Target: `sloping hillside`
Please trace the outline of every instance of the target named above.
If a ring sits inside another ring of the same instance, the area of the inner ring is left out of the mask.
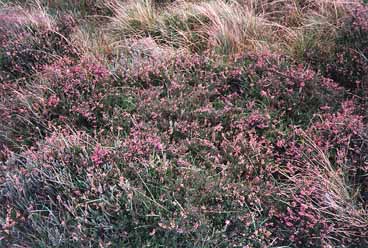
[[[344,0],[257,0],[161,1],[141,0],[55,1],[0,1],[0,247],[304,247],[368,247],[368,95],[368,7],[362,1]]]

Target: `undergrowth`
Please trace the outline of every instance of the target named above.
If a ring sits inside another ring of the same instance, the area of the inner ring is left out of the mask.
[[[340,247],[368,247],[368,210],[367,57],[368,7],[361,2],[336,0],[304,1],[285,0],[281,1],[162,1],[141,0],[137,1],[99,1],[95,4],[89,1],[36,1],[0,2],[0,247]]]

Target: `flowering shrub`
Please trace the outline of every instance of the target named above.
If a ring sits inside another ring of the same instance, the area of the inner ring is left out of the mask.
[[[325,75],[342,85],[352,90],[365,91],[366,89],[368,62],[367,55],[368,57],[367,44],[367,27],[368,7],[364,4],[357,4],[359,3],[349,6],[349,12],[341,21],[341,27],[336,31],[337,33],[334,42],[330,44],[331,48],[322,47],[314,50],[306,51],[305,55],[308,62],[313,64],[318,69],[322,70]],[[326,50],[331,51],[326,55]]]
[[[331,164],[329,159],[324,154],[315,144],[313,140],[303,134],[301,137],[307,143],[298,147],[299,158],[289,160],[288,164],[284,167],[282,165],[278,168],[284,168],[282,173],[287,178],[280,192],[284,200],[289,202],[284,208],[278,209],[275,213],[274,217],[276,221],[280,225],[287,236],[291,237],[293,242],[300,246],[309,247],[333,245],[332,236],[337,238],[342,242],[357,245],[366,244],[366,238],[367,234],[364,230],[366,225],[367,211],[361,206],[360,198],[356,198],[357,192],[348,189],[353,185],[356,185],[354,171],[340,164]],[[359,166],[357,163],[352,166]],[[346,158],[351,156],[346,154]],[[313,237],[316,241],[311,241]]]
[[[17,83],[11,83],[3,84],[3,102],[0,106],[3,126],[2,127],[3,137],[7,137],[6,140],[12,140],[13,145],[18,143],[20,145],[31,145],[33,141],[45,135],[56,126],[67,121],[88,129],[93,129],[96,125],[100,125],[108,120],[108,115],[102,112],[104,98],[109,89],[109,72],[101,65],[86,58],[79,63],[74,62],[68,58],[64,58],[52,64],[44,66],[37,82],[31,85],[25,81],[23,84]]]
[[[361,67],[351,68],[352,74],[344,74],[345,83],[326,70],[316,71],[316,64],[300,64],[289,57],[269,51],[244,53],[227,57],[173,50],[158,44],[150,38],[134,40],[127,48],[118,48],[103,59],[93,53],[78,54],[55,41],[51,36],[38,37],[42,29],[27,29],[7,23],[8,27],[20,30],[19,37],[27,37],[17,45],[18,39],[13,39],[4,30],[4,53],[12,48],[14,59],[1,61],[3,81],[0,85],[0,246],[45,247],[149,247],[153,246],[206,247],[218,246],[225,247],[368,247],[367,221],[368,185],[367,105],[364,91],[353,92],[351,85],[365,81]],[[37,61],[32,52],[23,58],[18,49],[37,44],[39,50],[58,56]],[[59,33],[72,33],[73,19],[68,18],[57,25]],[[351,24],[363,28],[364,19],[360,13]],[[344,71],[348,68],[336,61],[334,69]],[[340,33],[361,31],[343,28]],[[357,48],[358,40],[347,44]]]
[[[76,114],[80,122],[86,121],[89,126],[96,125],[98,118],[103,118],[99,112],[103,105],[102,99],[109,89],[109,72],[105,67],[90,59],[84,58],[77,64],[65,57],[64,59],[45,67],[43,79],[45,80],[50,90],[46,94],[54,93],[48,97],[48,103],[52,103],[51,109],[51,113],[63,116],[72,115]]]
[[[44,64],[52,63],[54,61],[60,56],[76,56],[77,51],[73,45],[69,43],[68,38],[75,24],[71,16],[66,16],[61,18],[54,28],[52,25],[51,27],[36,25],[32,23],[21,23],[16,26],[9,24],[8,22],[13,20],[2,19],[0,15],[0,42],[2,45],[0,51],[1,64],[0,65],[1,70],[0,79],[3,80],[10,80],[23,77],[28,76],[40,70]],[[19,16],[15,16],[15,18],[22,19],[22,13],[18,13]],[[9,32],[9,26],[13,26],[14,32]]]
[[[364,5],[361,5],[351,10],[351,16],[346,21],[337,40],[337,48],[335,60],[333,64],[327,66],[327,71],[329,75],[348,87],[353,88],[366,88],[368,61],[368,53],[366,39],[367,41],[368,23],[367,19],[368,15],[368,7]]]
[[[279,111],[295,124],[301,124],[310,120],[313,114],[323,105],[329,105],[333,106],[334,101],[341,96],[342,90],[337,84],[330,79],[324,77],[312,70],[301,65],[294,65],[288,66],[289,62],[277,56],[259,56],[255,64],[250,67],[257,73],[251,76],[256,77],[255,88],[261,99]]]

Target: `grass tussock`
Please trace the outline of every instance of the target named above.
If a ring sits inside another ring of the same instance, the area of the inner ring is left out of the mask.
[[[349,9],[357,4],[353,2],[332,0],[316,1],[309,1],[302,3],[293,0],[275,1],[219,1],[181,2],[172,4],[165,7],[159,6],[152,1],[116,2],[108,5],[113,13],[111,29],[118,37],[123,38],[127,35],[138,36],[151,36],[160,41],[194,49],[201,51],[213,48],[222,54],[232,54],[251,49],[261,49],[283,50],[297,56],[308,48],[323,44],[327,47],[333,45],[331,41],[336,38],[336,31],[340,26]]]
[[[259,16],[248,7],[242,5],[235,1],[226,2],[222,1],[216,1],[193,3],[182,3],[174,4],[166,9],[160,10],[150,1],[135,1],[127,7],[119,3],[111,6],[114,13],[112,28],[113,31],[122,33],[126,35],[132,34],[134,36],[151,36],[162,42],[166,42],[186,47],[194,47],[198,49],[205,49],[209,47],[215,47],[219,48],[221,53],[229,54],[241,51],[246,47],[254,47],[260,46],[260,43],[266,39],[266,34],[269,30],[267,21]],[[270,38],[270,33],[268,32],[267,38]],[[177,44],[179,40],[183,44]]]

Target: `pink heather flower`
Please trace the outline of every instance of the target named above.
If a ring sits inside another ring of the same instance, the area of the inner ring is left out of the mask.
[[[109,153],[106,149],[100,148],[102,147],[98,144],[97,144],[91,157],[92,162],[97,166],[102,164],[103,162],[103,161]]]
[[[291,222],[287,221],[286,224],[288,227],[292,227],[293,225]]]
[[[285,140],[281,140],[283,139],[279,140],[276,142],[276,146],[279,148],[282,148],[285,144]]]
[[[325,105],[323,106],[321,106],[320,109],[323,110],[327,110],[327,111],[331,109],[329,106]]]
[[[50,107],[54,107],[58,105],[60,101],[60,98],[58,96],[54,95],[53,95],[49,97],[48,100],[47,105]]]
[[[163,145],[159,142],[158,141],[155,145],[156,149],[159,151],[163,151]]]

